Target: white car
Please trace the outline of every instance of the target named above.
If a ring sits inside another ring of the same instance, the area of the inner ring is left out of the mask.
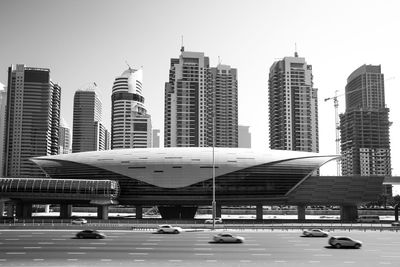
[[[73,224],[77,224],[81,225],[83,224],[87,224],[87,220],[83,218],[78,218],[74,219],[70,222]]]
[[[216,219],[215,217],[215,223],[222,223],[222,218],[217,217]],[[208,224],[212,224],[213,223],[213,219],[208,219],[204,221],[206,222],[204,223]]]
[[[336,237],[331,237],[328,242],[331,246],[333,246],[337,248],[346,247],[353,247],[357,249],[361,247],[362,246],[362,242],[358,240],[355,240],[349,237],[343,236],[334,236]]]
[[[244,242],[244,238],[240,236],[235,236],[229,233],[222,233],[218,234],[213,237],[213,241],[215,242],[222,243],[242,243]]]
[[[310,237],[327,237],[328,235],[328,233],[324,231],[323,231],[320,229],[309,229],[311,230],[307,230],[303,231],[303,236]]]
[[[180,227],[179,227],[168,225],[159,225],[159,227],[157,231],[157,233],[171,233],[178,234],[182,232],[184,230]]]

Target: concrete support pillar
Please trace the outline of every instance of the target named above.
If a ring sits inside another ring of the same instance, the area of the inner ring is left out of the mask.
[[[13,217],[14,215],[14,203],[8,203],[8,205],[6,205],[7,218],[8,217]]]
[[[107,220],[108,218],[108,214],[109,206],[107,205],[101,205],[103,206],[98,206],[97,209],[97,217],[98,219]]]
[[[395,221],[398,222],[399,212],[399,204],[396,204],[394,207],[394,213]]]
[[[299,205],[297,206],[297,210],[298,220],[301,221],[305,221],[306,219],[306,206],[304,205]]]
[[[45,206],[45,213],[49,213],[50,211],[50,205],[48,204],[46,205]]]
[[[343,205],[345,206],[341,206],[341,221],[346,222],[353,222],[357,221],[358,215],[358,213],[357,206],[353,205]]]
[[[64,219],[67,219],[71,217],[72,213],[72,205],[70,204],[60,204],[60,217]]]
[[[256,220],[258,221],[262,221],[263,219],[263,205],[261,204],[257,204],[256,207]]]
[[[2,218],[5,210],[5,202],[1,201],[0,202],[0,218]]]
[[[135,207],[136,219],[142,219],[143,217],[143,209],[142,205],[136,205]]]
[[[218,204],[217,202],[216,207],[216,216],[217,218],[221,218],[222,214],[222,208],[221,204]]]
[[[31,218],[32,216],[32,203],[28,203],[22,202],[17,204],[16,215],[17,218],[23,218],[21,219],[27,218]]]

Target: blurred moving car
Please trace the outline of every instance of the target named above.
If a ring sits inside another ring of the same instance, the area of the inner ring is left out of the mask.
[[[349,237],[343,236],[338,236],[334,237],[331,237],[328,242],[331,246],[333,246],[337,248],[346,247],[353,247],[357,249],[361,247],[362,246],[362,242],[358,240],[355,240]]]
[[[400,226],[400,222],[399,221],[395,221],[391,223],[391,226],[399,227]]]
[[[76,235],[77,238],[81,239],[85,238],[96,239],[102,239],[106,237],[106,235],[96,230],[85,230],[78,232]]]
[[[216,217],[215,219],[215,223],[222,223],[222,218]],[[208,219],[204,221],[206,222],[204,223],[208,224],[212,224],[213,223],[213,219]]]
[[[157,233],[171,233],[178,234],[184,230],[180,227],[173,226],[169,225],[159,225],[159,227],[157,231]]]
[[[81,225],[83,224],[87,224],[87,220],[83,218],[78,218],[74,219],[70,222],[73,224],[77,224]]]
[[[307,230],[303,231],[303,236],[310,237],[327,237],[328,235],[328,233],[324,231],[323,231],[320,229],[309,229],[311,230]]]
[[[219,233],[213,237],[213,241],[215,242],[222,243],[242,243],[244,242],[244,238],[240,236],[235,236],[229,233]]]

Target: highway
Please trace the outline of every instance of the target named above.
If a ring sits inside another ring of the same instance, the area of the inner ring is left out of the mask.
[[[331,235],[348,235],[363,242],[363,247],[359,249],[338,249],[332,248],[327,245],[328,238],[309,238],[301,237],[301,231],[240,231],[232,233],[242,236],[247,240],[242,244],[222,244],[210,243],[211,239],[215,232],[206,231],[186,232],[179,234],[156,234],[149,232],[121,231],[101,231],[107,235],[107,239],[74,239],[76,230],[0,230],[0,266],[151,266],[300,266],[400,266],[400,233],[392,232],[367,231],[335,232]]]

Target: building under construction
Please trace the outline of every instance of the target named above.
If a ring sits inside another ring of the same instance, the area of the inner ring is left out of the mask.
[[[342,165],[342,175],[346,176],[357,175],[365,176],[374,175],[391,176],[391,170],[390,142],[389,131],[389,109],[385,107],[384,94],[384,80],[380,66],[363,65],[352,73],[347,80],[346,93],[346,112],[340,115],[341,147],[342,157],[341,161]],[[392,196],[391,186],[386,186],[383,191],[383,194]]]

